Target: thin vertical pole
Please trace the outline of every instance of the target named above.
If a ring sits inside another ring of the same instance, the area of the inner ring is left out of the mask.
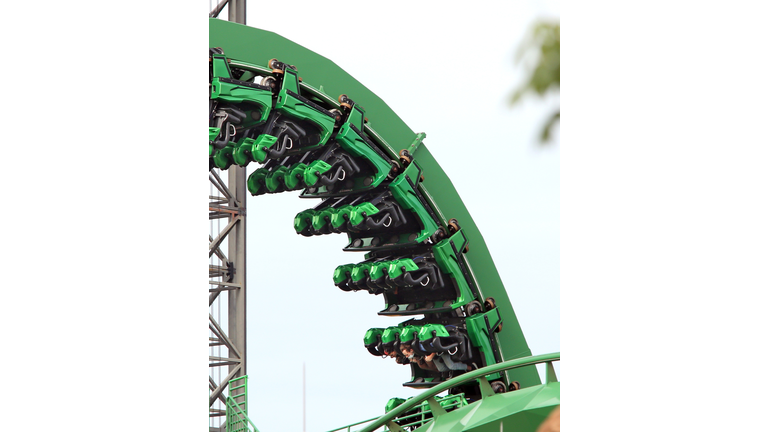
[[[227,186],[232,196],[229,204],[230,208],[237,209],[239,221],[233,227],[227,237],[228,247],[228,257],[233,267],[232,283],[238,284],[241,289],[229,290],[228,295],[228,335],[230,339],[241,354],[240,364],[230,365],[230,373],[239,367],[239,371],[232,378],[237,378],[247,374],[246,311],[247,298],[246,275],[246,195],[247,190],[245,168],[239,167],[236,171],[233,167],[228,170],[229,177]]]
[[[228,21],[237,23],[242,24],[246,24],[245,10],[246,8],[246,0],[230,0],[228,3]]]
[[[227,254],[228,260],[231,264],[232,279],[228,282],[239,285],[239,289],[228,290],[227,306],[228,337],[240,353],[240,363],[229,365],[229,372],[232,378],[242,377],[247,374],[246,365],[246,268],[246,194],[247,190],[246,179],[246,171],[244,167],[233,166],[227,171],[228,179],[226,187],[230,191],[231,198],[228,203],[229,208],[238,210],[237,216],[231,213],[230,218],[239,218],[227,236],[228,249]],[[229,21],[245,25],[245,10],[246,0],[230,0],[228,4],[228,15]],[[209,426],[209,431],[224,431],[227,422],[225,421],[218,427]],[[223,391],[228,383],[220,383],[216,391]],[[231,358],[233,352],[228,351]]]
[[[303,390],[302,394],[303,398],[302,402],[303,404],[303,432],[306,432],[306,376],[305,363],[303,363]]]
[[[234,273],[233,282],[240,284],[241,290],[230,290],[229,295],[229,337],[241,351],[242,357],[239,371],[234,377],[247,375],[246,360],[246,292],[246,220],[245,216],[246,206],[246,168],[234,165],[228,169],[228,186],[233,195],[231,206],[237,205],[240,210],[241,220],[234,228],[228,239],[230,259],[234,265]],[[245,25],[246,21],[245,11],[246,0],[230,0],[228,4],[228,21]],[[230,370],[234,369],[234,364]]]

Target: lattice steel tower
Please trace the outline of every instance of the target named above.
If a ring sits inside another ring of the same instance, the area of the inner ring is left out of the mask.
[[[209,431],[225,431],[226,391],[229,380],[244,376],[246,372],[246,173],[245,167],[232,166],[223,177],[217,168],[210,169],[209,219],[210,223],[209,242],[209,326],[210,330],[209,343]],[[246,0],[221,0],[209,13],[209,17],[217,17],[226,5],[228,11],[228,21],[245,24],[245,14]]]

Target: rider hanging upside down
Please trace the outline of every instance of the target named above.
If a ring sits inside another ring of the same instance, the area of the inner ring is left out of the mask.
[[[415,353],[410,344],[401,344],[400,349],[404,356],[410,360],[410,362],[414,363],[422,369],[427,370],[436,371],[440,372],[438,368],[432,360],[428,360],[424,357],[415,355]]]
[[[454,362],[451,358],[450,354],[446,352],[438,355],[437,353],[432,353],[423,358],[426,359],[424,360],[433,362],[437,368],[437,370],[441,372],[445,372],[451,370],[469,371],[473,370],[473,366],[468,365],[462,362]]]

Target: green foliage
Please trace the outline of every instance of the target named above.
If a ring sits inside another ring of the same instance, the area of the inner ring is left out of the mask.
[[[537,56],[535,65],[524,82],[513,94],[511,98],[511,103],[516,104],[522,96],[530,92],[542,96],[551,89],[559,92],[560,82],[560,23],[552,23],[540,22],[534,26],[531,33],[521,46],[516,59],[516,64],[528,55]],[[560,119],[560,109],[550,115],[543,127],[540,137],[540,141],[543,145],[548,142],[551,134],[551,130]]]

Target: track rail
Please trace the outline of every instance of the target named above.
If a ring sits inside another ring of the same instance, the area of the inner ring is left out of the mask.
[[[363,428],[358,432],[372,432],[386,425],[392,430],[399,429],[392,423],[396,418],[413,409],[425,401],[434,400],[435,396],[442,392],[461,385],[465,383],[479,379],[483,388],[483,398],[487,398],[495,395],[485,377],[498,372],[536,365],[542,363],[548,363],[546,383],[557,382],[551,363],[560,360],[560,352],[511,360],[466,373],[436,386],[410,399]],[[438,409],[436,415],[442,415]]]
[[[226,169],[234,165],[262,164],[248,179],[248,188],[253,196],[302,189],[301,197],[320,199],[319,205],[298,214],[293,222],[297,233],[306,236],[344,233],[350,241],[343,250],[365,252],[362,262],[342,264],[335,271],[333,283],[344,291],[363,291],[382,296],[385,304],[379,315],[403,317],[407,320],[386,329],[369,329],[364,344],[374,356],[411,343],[420,355],[451,353],[453,359],[485,367],[532,355],[485,242],[446,174],[423,143],[426,134],[413,132],[382,100],[329,60],[273,33],[219,20],[210,19],[210,81],[209,168]],[[541,384],[533,363],[511,369],[500,368],[492,378],[506,386],[515,380],[523,387]],[[417,387],[439,386],[454,373],[427,371],[412,364],[412,378],[406,385]]]

